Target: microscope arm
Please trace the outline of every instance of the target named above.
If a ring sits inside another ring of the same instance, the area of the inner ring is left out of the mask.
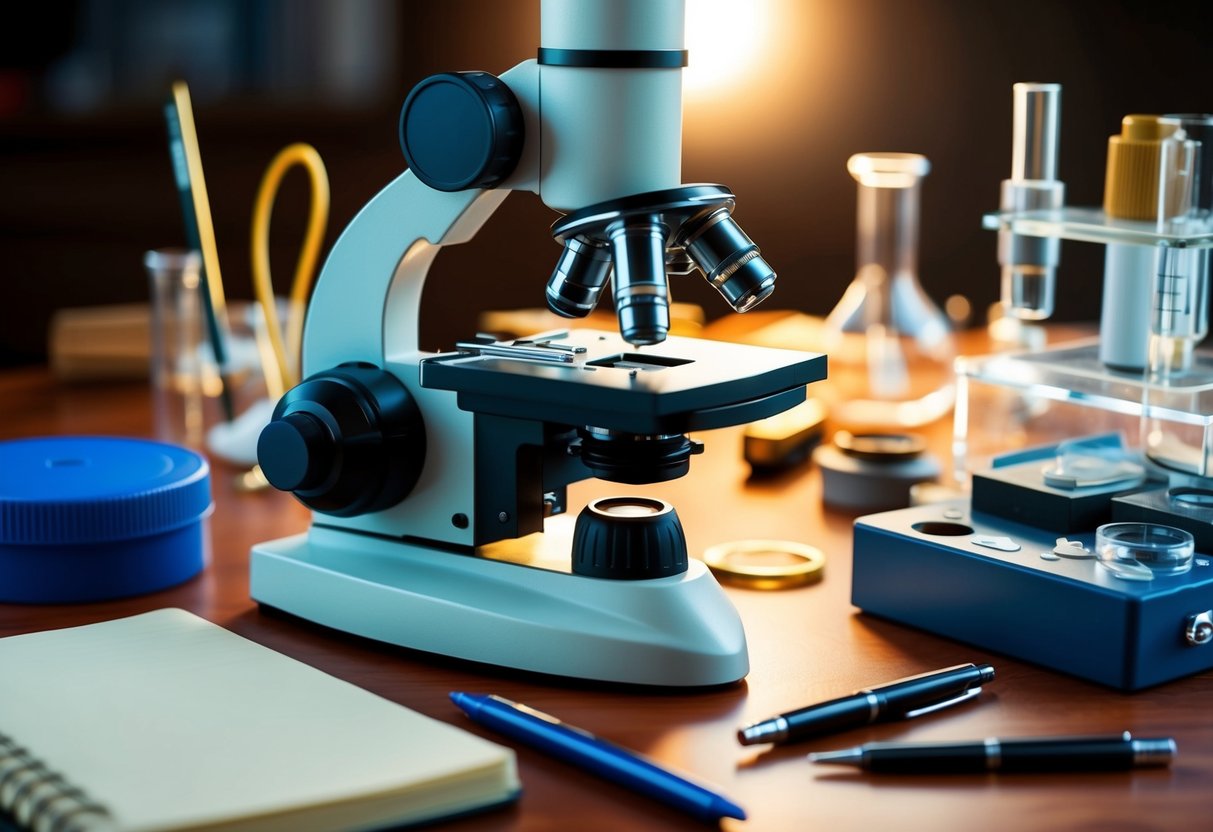
[[[334,246],[319,277],[311,300],[303,344],[303,376],[347,362],[365,361],[382,367],[386,356],[418,351],[418,321],[422,291],[429,267],[442,246],[469,241],[510,192],[493,189],[448,193],[433,190],[422,183],[408,170],[377,194],[346,228]]]
[[[382,367],[388,357],[414,353],[418,350],[418,325],[422,292],[429,267],[442,246],[469,242],[512,190],[538,190],[539,145],[538,92],[538,67],[534,60],[522,62],[501,76],[522,108],[528,138],[515,172],[495,189],[446,192],[429,188],[408,170],[391,182],[354,217],[335,243],[316,282],[304,333],[302,363],[304,376],[352,361],[366,361]]]

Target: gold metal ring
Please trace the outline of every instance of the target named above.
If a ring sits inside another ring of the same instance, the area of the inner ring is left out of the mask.
[[[833,441],[836,446],[850,457],[885,462],[899,461],[919,456],[926,448],[926,442],[922,437],[914,434],[880,433],[866,433],[854,434],[846,430],[839,430],[834,434]]]
[[[720,581],[748,588],[765,590],[790,588],[815,583],[823,577],[825,556],[819,549],[796,541],[751,539],[718,544],[709,548],[703,554],[704,561]]]

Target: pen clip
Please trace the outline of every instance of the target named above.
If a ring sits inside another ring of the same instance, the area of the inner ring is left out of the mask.
[[[904,719],[910,719],[947,708],[973,698],[980,694],[982,690],[982,686],[978,686],[969,689],[954,697],[905,712],[900,716]]]

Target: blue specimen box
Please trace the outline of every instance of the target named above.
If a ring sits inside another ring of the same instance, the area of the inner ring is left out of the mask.
[[[855,520],[852,602],[865,612],[1115,688],[1133,691],[1213,668],[1213,643],[1195,644],[1185,636],[1195,617],[1213,608],[1213,559],[1199,551],[1188,573],[1140,582],[1119,579],[1092,558],[1043,559],[1040,553],[1053,551],[1059,534],[971,511],[965,501],[915,507],[866,516]],[[1064,536],[1093,550],[1095,530]]]
[[[202,456],[184,447],[132,438],[96,436],[60,436],[0,442],[0,603],[67,603],[106,600],[151,592],[181,583],[203,570],[207,551],[206,519],[212,511],[209,465]]]

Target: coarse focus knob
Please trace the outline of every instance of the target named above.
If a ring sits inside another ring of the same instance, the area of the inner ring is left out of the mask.
[[[426,446],[424,427],[419,410],[404,385],[391,374],[369,365],[350,363],[310,377],[291,390],[279,401],[270,423],[262,430],[257,447],[259,464],[271,486],[292,493],[313,510],[338,516],[353,516],[385,509],[402,501],[413,488],[423,467]]]
[[[512,173],[521,155],[525,130],[523,113],[514,94],[503,81],[486,72],[440,73],[423,80],[410,91],[402,109],[399,126],[400,144],[409,167],[420,180],[431,188],[449,192],[477,188],[493,188]]]
[[[585,507],[578,517],[574,530],[572,571],[576,574],[593,577],[626,580],[648,579],[678,575],[688,571],[688,558],[685,537],[680,521],[672,505],[662,500],[642,497],[611,497],[594,500]]]

